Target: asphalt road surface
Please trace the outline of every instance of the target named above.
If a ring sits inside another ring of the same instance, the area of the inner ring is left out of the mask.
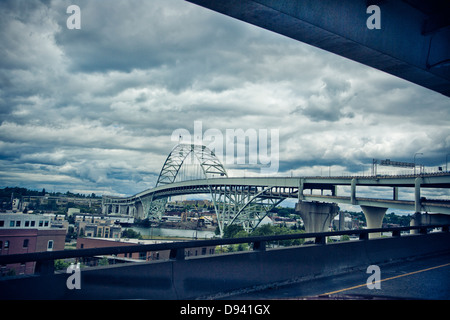
[[[450,300],[450,252],[449,254],[406,261],[400,263],[379,265],[379,273],[373,272],[367,273],[367,269],[355,271],[350,273],[297,283],[275,288],[228,297],[227,299],[239,300],[280,299],[368,299],[413,299],[436,300]],[[373,288],[369,289],[367,285],[368,278],[372,278],[368,281]]]

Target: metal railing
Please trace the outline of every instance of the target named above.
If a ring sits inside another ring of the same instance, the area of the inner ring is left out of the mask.
[[[393,237],[400,237],[405,231],[417,230],[419,234],[428,234],[432,229],[441,228],[441,232],[449,232],[450,224],[437,224],[435,225],[429,225],[402,227],[351,230],[322,232],[318,233],[299,233],[282,235],[266,236],[254,236],[235,238],[200,240],[175,242],[154,244],[122,246],[56,251],[46,252],[39,252],[20,254],[0,255],[0,265],[4,265],[17,263],[36,262],[35,273],[40,274],[50,274],[54,273],[54,261],[60,259],[81,258],[108,255],[115,255],[128,253],[170,250],[170,259],[175,260],[185,260],[185,249],[212,246],[218,246],[248,243],[252,244],[252,251],[265,251],[268,243],[276,241],[303,239],[314,239],[311,244],[322,245],[326,245],[326,241],[327,237],[334,236],[349,235],[358,236],[360,241],[365,241],[369,240],[369,234],[374,233],[382,233],[391,232]]]

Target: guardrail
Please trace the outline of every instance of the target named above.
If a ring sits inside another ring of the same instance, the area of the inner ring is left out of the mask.
[[[69,250],[6,255],[0,255],[0,265],[12,264],[15,263],[36,262],[35,273],[45,275],[54,273],[54,261],[60,259],[78,258],[107,255],[114,255],[126,253],[170,250],[170,259],[179,260],[185,260],[185,249],[199,247],[229,245],[247,243],[251,243],[253,251],[265,251],[268,243],[276,241],[302,239],[314,239],[313,244],[320,245],[326,245],[326,238],[331,236],[350,235],[354,235],[359,236],[359,240],[364,241],[369,241],[369,233],[392,232],[392,237],[400,237],[406,231],[417,230],[419,234],[426,234],[432,230],[440,227],[442,232],[449,232],[450,224],[437,224],[435,225],[429,225],[402,227],[335,231],[316,233],[300,233],[283,235],[265,236],[254,236],[235,238],[218,239],[187,241],[155,244],[123,246]]]

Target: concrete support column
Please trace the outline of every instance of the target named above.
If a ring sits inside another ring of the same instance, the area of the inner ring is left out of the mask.
[[[136,208],[136,213],[135,217],[138,218],[143,219],[147,217],[144,217],[144,212],[142,202],[138,202],[135,204]]]
[[[299,202],[303,200],[304,198],[303,192],[304,188],[304,179],[300,179],[299,181],[298,194],[298,200]]]
[[[306,233],[322,232],[327,231],[333,219],[339,211],[339,207],[334,203],[308,202],[302,201],[297,203],[296,207],[296,211],[299,212],[305,226]]]
[[[345,230],[345,216],[344,212],[339,212],[339,226],[338,230],[341,231]]]
[[[415,213],[413,217],[410,222],[411,227],[412,226],[419,226],[422,224],[421,205],[421,191],[420,187],[423,180],[420,176],[415,179],[415,188],[414,192],[415,196]],[[415,234],[419,232],[418,230],[411,230],[410,232],[411,234]]]
[[[355,178],[354,177],[351,181],[351,202],[353,205],[356,204],[356,187],[357,179]]]
[[[370,206],[361,206],[361,208],[366,218],[367,226],[368,229],[381,228],[382,226],[382,222],[385,214],[387,210],[387,208],[374,207]],[[376,238],[381,236],[381,233],[371,233],[370,235],[369,233],[369,238]]]
[[[393,190],[393,200],[399,200],[399,192],[398,188],[399,189],[398,187],[394,187]]]
[[[423,180],[421,177],[417,177],[415,180],[415,211],[416,213],[420,213],[421,211],[421,189],[420,191],[421,184]]]
[[[415,212],[415,213],[411,219],[410,222],[410,226],[420,226],[421,224],[421,213],[419,212]],[[417,234],[420,232],[417,230],[410,230],[410,234]]]
[[[434,214],[430,214],[426,213],[422,214],[420,212],[416,212],[410,222],[410,226],[421,226],[437,224],[446,224],[450,223],[450,215],[446,214],[442,214],[438,213]],[[412,230],[411,229],[410,234],[415,234],[419,233],[419,230]]]

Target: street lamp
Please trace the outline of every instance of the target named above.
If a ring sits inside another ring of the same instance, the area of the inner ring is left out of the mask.
[[[416,155],[423,155],[423,153],[415,153],[414,158],[414,176],[416,173]]]

